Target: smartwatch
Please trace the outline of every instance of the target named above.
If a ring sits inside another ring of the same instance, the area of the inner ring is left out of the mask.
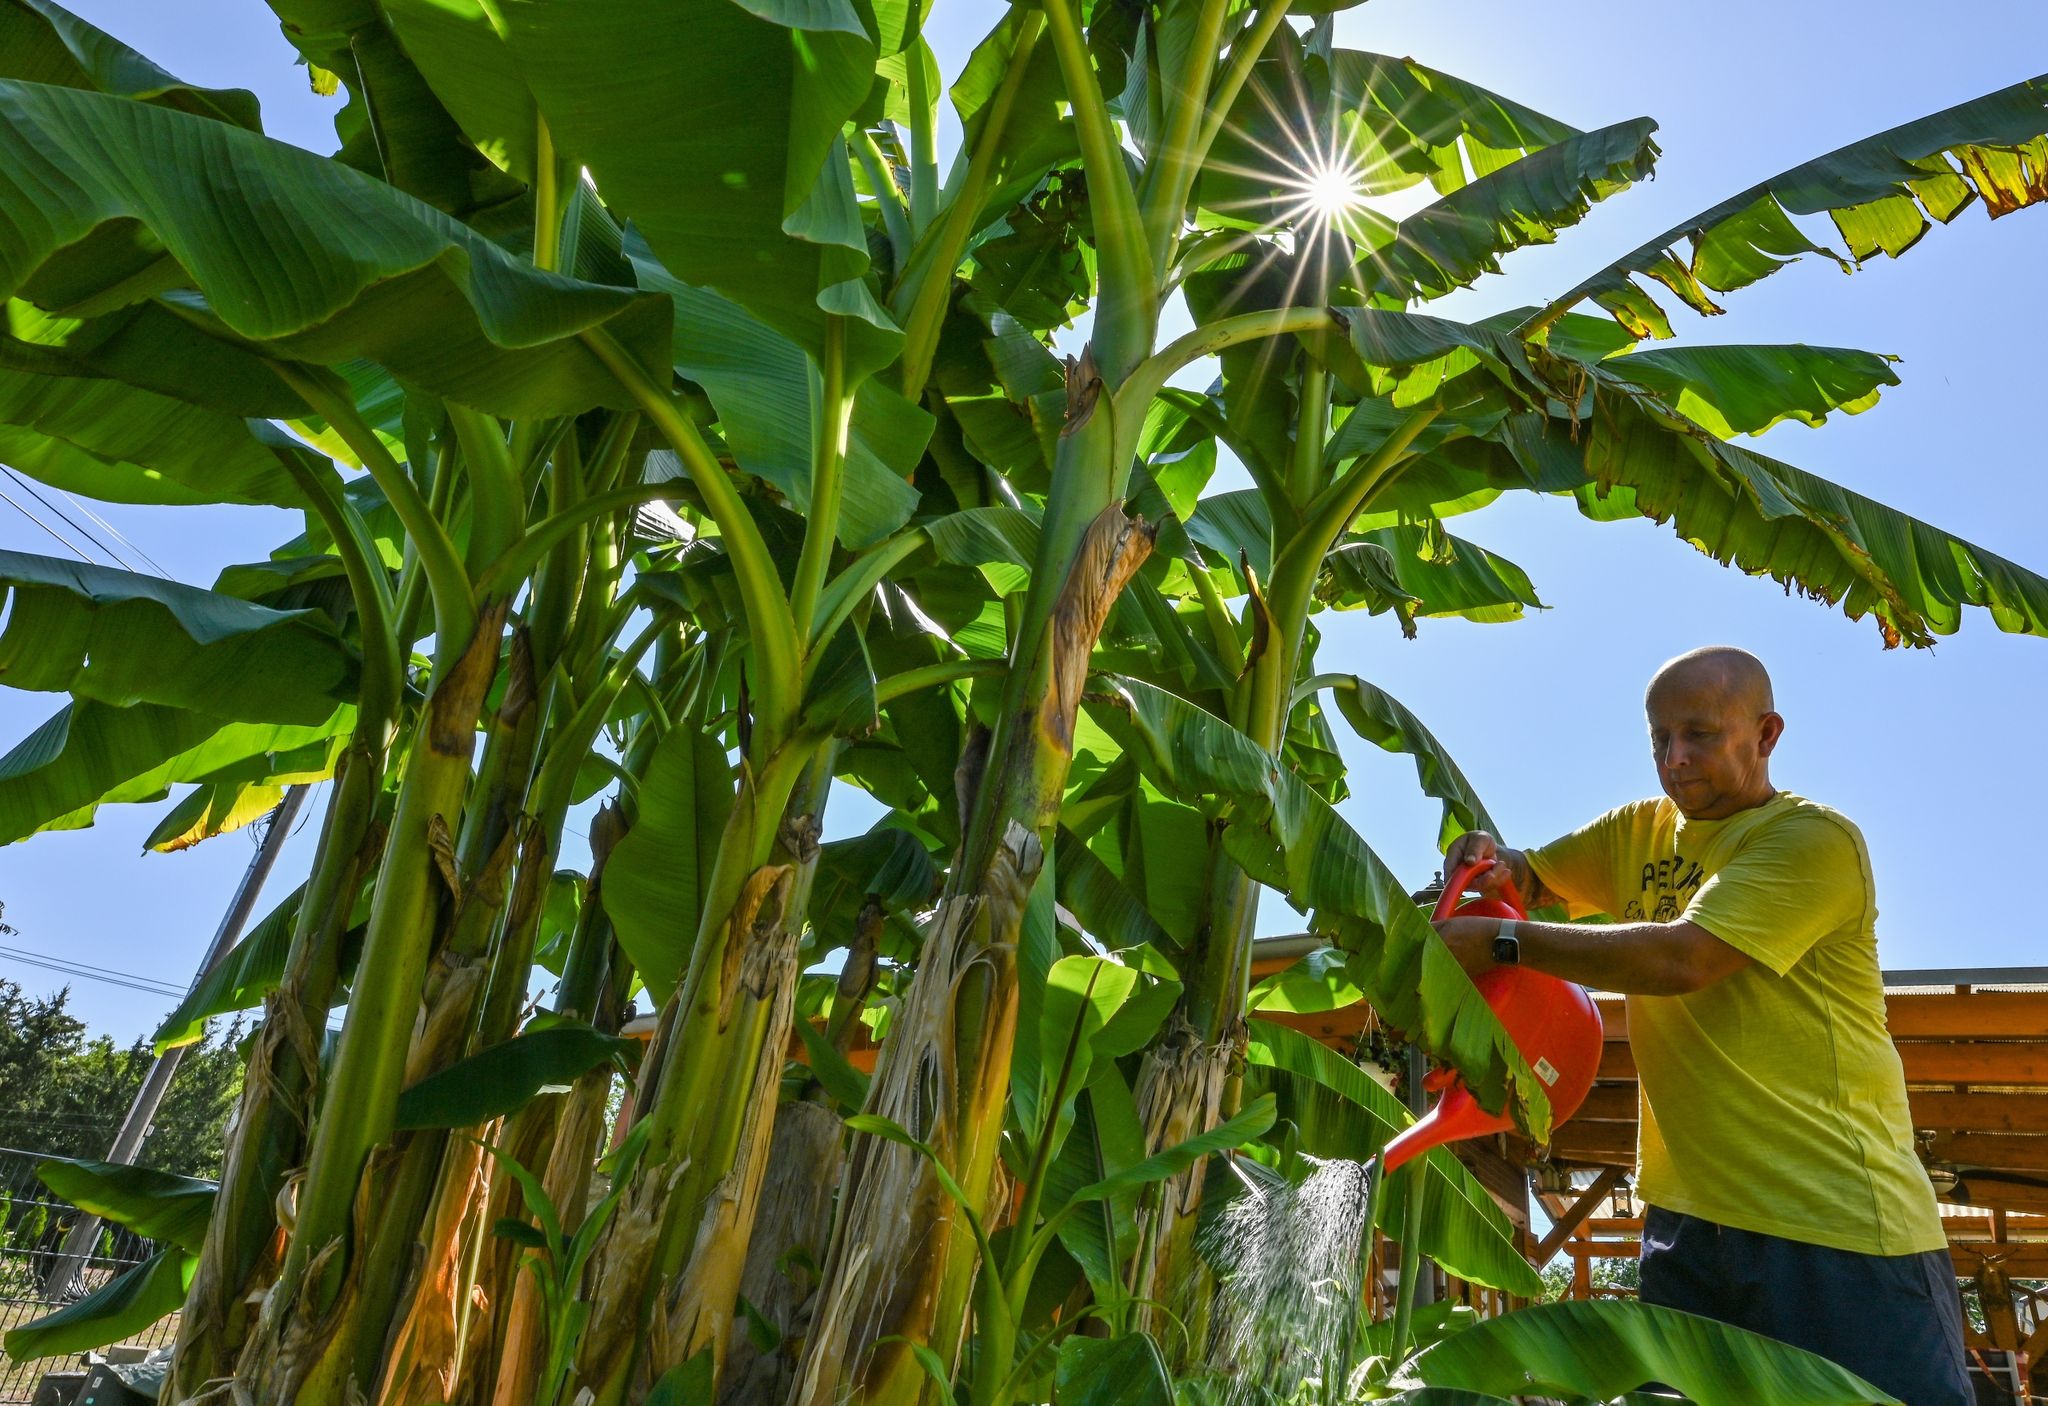
[[[1518,919],[1503,919],[1497,934],[1493,939],[1491,956],[1494,963],[1501,966],[1514,966],[1520,964],[1520,946],[1517,934]]]

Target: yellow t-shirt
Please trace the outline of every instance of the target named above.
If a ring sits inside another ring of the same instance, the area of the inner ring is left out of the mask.
[[[1903,1256],[1946,1245],[1929,1181],[1915,1155],[1902,1066],[1889,1037],[1874,932],[1876,911],[1870,861],[1859,829],[1831,809],[1782,791],[1763,805],[1717,821],[1688,821],[1664,798],[1627,804],[1527,856],[1540,879],[1577,917],[1603,913],[1620,922],[1689,920],[1754,959],[1753,964],[1700,992],[1674,997],[1628,996],[1628,1028],[1640,1081],[1639,1194],[1649,1204],[1734,1227],[1860,1253]]]

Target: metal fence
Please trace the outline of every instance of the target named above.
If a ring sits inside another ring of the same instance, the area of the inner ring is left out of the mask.
[[[81,1212],[48,1192],[35,1173],[41,1154],[0,1146],[0,1328],[9,1329],[41,1317],[96,1290],[156,1252],[156,1243],[112,1225],[104,1226],[67,1299],[52,1299],[44,1289],[67,1233]],[[22,1363],[0,1358],[0,1404],[28,1403],[42,1374],[75,1365],[75,1358],[57,1357]],[[161,1321],[130,1341],[145,1350],[168,1343],[175,1334],[176,1316]]]

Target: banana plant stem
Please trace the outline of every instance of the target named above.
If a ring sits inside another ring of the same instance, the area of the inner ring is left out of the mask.
[[[1306,505],[1304,524],[1283,550],[1276,564],[1269,598],[1276,620],[1305,619],[1309,595],[1323,559],[1347,526],[1409,461],[1412,443],[1442,412],[1438,406],[1422,406],[1412,413],[1367,460],[1342,479],[1334,481]]]
[[[1118,423],[1141,428],[1150,404],[1172,375],[1195,360],[1247,342],[1280,335],[1331,329],[1337,325],[1329,310],[1317,307],[1290,307],[1245,313],[1219,318],[1177,338],[1134,369],[1115,394]]]
[[[512,450],[497,419],[451,401],[445,405],[451,429],[461,449],[472,503],[467,568],[474,574],[517,540],[525,527],[525,487]]]
[[[1075,122],[1088,185],[1100,264],[1099,288],[1092,342],[1106,387],[1118,387],[1150,351],[1158,316],[1157,274],[1145,238],[1144,225],[1117,132],[1100,89],[1072,0],[1040,0]]]
[[[534,163],[535,177],[533,186],[535,205],[533,248],[533,263],[542,270],[555,271],[561,267],[563,202],[561,191],[562,168],[557,158],[550,130],[544,117],[536,115]]]
[[[516,588],[530,570],[572,534],[592,520],[618,510],[679,496],[676,486],[672,482],[639,484],[605,490],[576,502],[527,529],[524,535],[480,572],[477,579],[477,594],[484,599]]]
[[[845,318],[828,314],[820,368],[821,376],[812,407],[812,467],[809,508],[791,595],[791,614],[800,630],[813,617],[836,540],[844,482],[844,463],[853,396],[845,372]]]
[[[1198,170],[1228,121],[1229,112],[1271,38],[1285,20],[1292,0],[1273,0],[1262,8],[1250,29],[1232,48],[1230,61],[1210,94],[1208,115],[1195,148],[1193,170]]]
[[[938,197],[936,134],[936,96],[928,88],[929,77],[923,60],[927,49],[921,32],[924,4],[914,2],[910,8],[912,31],[905,53],[905,74],[911,133],[911,173],[910,216],[913,237],[921,237],[934,215]]]
[[[437,638],[447,659],[458,658],[476,627],[477,607],[468,576],[455,546],[410,477],[360,416],[345,392],[325,384],[321,377],[294,363],[274,361],[271,367],[312,409],[329,423],[368,470],[399,518],[417,554],[434,600]]]
[[[761,717],[777,730],[795,717],[801,650],[794,616],[764,539],[718,460],[664,387],[660,386],[601,328],[580,333],[582,340],[625,387],[678,454],[714,520],[733,563],[759,666],[752,675]],[[780,737],[771,731],[770,744]]]
[[[357,716],[358,735],[374,734],[374,746],[381,752],[398,710],[403,691],[401,646],[395,632],[394,603],[388,576],[369,543],[367,527],[339,489],[336,474],[316,470],[301,463],[295,456],[283,455],[280,461],[305,493],[328,532],[341,559],[356,612],[362,653]]]
[[[905,325],[905,344],[901,358],[903,395],[914,402],[920,399],[929,376],[943,318],[952,290],[952,275],[964,251],[1002,153],[1004,135],[1043,23],[1043,15],[1035,9],[1017,15],[1017,30],[1004,80],[983,114],[982,127],[960,188],[952,195],[934,245],[918,252],[924,256],[914,271],[915,290]]]
[[[1405,1359],[1409,1347],[1417,1289],[1424,1261],[1419,1245],[1424,1222],[1428,1187],[1426,1158],[1417,1158],[1406,1170],[1408,1197],[1404,1210],[1395,1310],[1391,1336],[1390,1360],[1397,1365]]]
[[[912,239],[902,194],[893,176],[893,167],[871,131],[861,130],[851,145],[875,194],[884,225],[899,265],[907,265],[912,253]]]
[[[1194,143],[1205,112],[1215,60],[1228,7],[1227,0],[1204,0],[1187,47],[1187,65],[1176,86],[1171,90],[1166,133],[1146,174],[1143,215],[1154,268],[1167,268],[1184,218],[1185,207],[1199,155]]]
[[[842,570],[825,589],[817,604],[812,622],[808,626],[810,643],[814,646],[830,639],[886,574],[929,541],[927,534],[921,528],[910,528],[869,549]]]
[[[1311,358],[1301,359],[1296,437],[1290,475],[1290,498],[1297,507],[1306,506],[1319,490],[1323,469],[1324,446],[1327,437],[1330,402],[1329,372]]]

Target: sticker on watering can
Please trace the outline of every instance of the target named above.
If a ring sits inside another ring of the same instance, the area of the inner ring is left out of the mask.
[[[1533,1066],[1534,1070],[1547,1086],[1555,1086],[1560,1076],[1560,1071],[1545,1058],[1540,1057]]]

